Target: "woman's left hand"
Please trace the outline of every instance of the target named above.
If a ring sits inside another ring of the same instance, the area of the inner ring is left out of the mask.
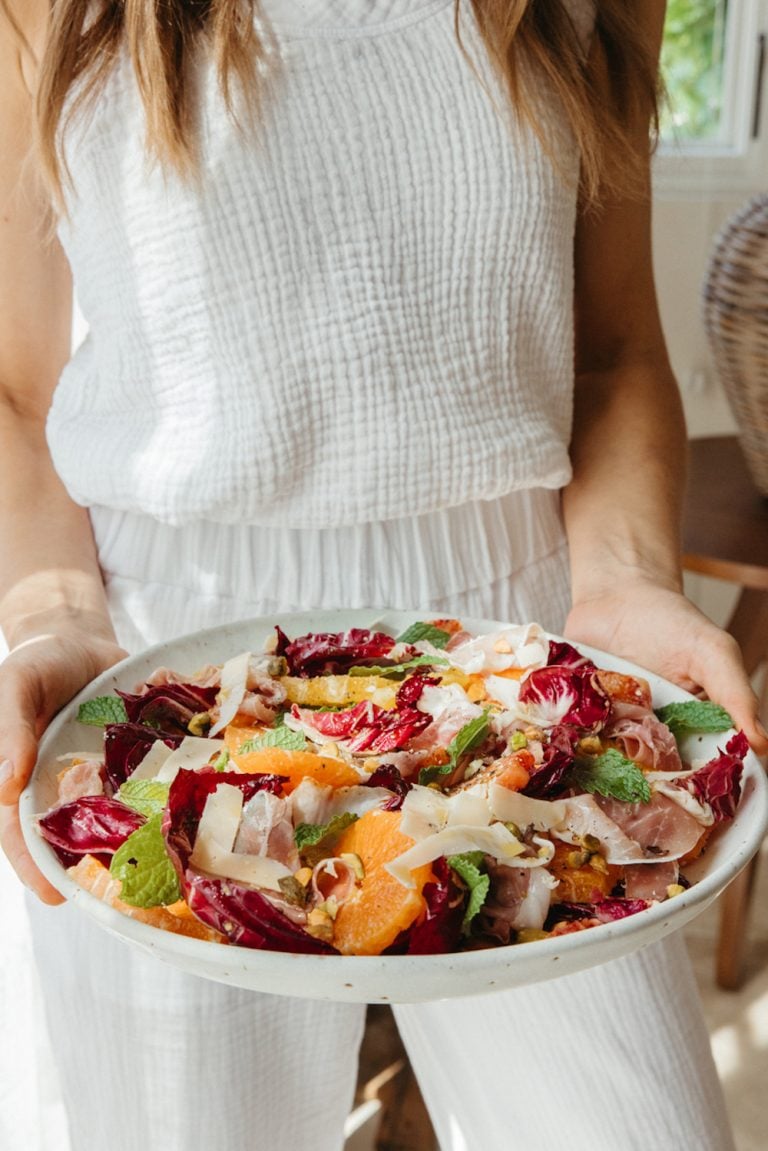
[[[757,755],[768,755],[768,735],[758,716],[758,702],[743,665],[738,644],[729,634],[716,626],[679,592],[650,582],[638,581],[624,586],[618,592],[575,603],[567,619],[564,636],[575,642],[582,642],[624,658],[660,675],[690,692],[702,692],[729,712],[736,727],[744,731]]]

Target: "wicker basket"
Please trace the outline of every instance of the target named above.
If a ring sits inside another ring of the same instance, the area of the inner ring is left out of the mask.
[[[715,241],[703,286],[704,323],[717,370],[740,431],[740,439],[749,471],[759,491],[768,498],[768,193],[761,193],[746,204],[727,222]]]

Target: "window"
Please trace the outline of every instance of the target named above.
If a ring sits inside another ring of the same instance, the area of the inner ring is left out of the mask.
[[[768,0],[668,0],[662,60],[662,68],[669,98],[662,115],[662,139],[655,167],[655,189],[663,195],[697,197],[762,190],[768,183],[768,102],[763,81],[768,65]]]

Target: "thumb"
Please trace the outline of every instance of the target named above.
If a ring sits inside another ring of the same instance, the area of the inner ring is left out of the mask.
[[[702,686],[707,696],[725,708],[731,716],[736,728],[743,730],[754,752],[762,757],[768,754],[768,734],[760,718],[760,702],[752,687],[742,662],[740,650],[735,640],[721,632],[719,658],[712,658],[712,652],[701,652],[702,659],[692,669],[693,678]]]
[[[20,795],[27,783],[35,766],[37,755],[36,725],[33,719],[18,718],[10,724],[4,725],[0,737],[0,805],[8,805],[17,803]],[[4,702],[0,702],[0,714],[14,714],[6,710]]]

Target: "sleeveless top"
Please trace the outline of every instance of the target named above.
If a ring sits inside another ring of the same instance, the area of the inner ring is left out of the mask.
[[[65,144],[74,187],[60,231],[89,331],[58,383],[47,423],[54,465],[76,502],[144,514],[175,527],[201,520],[296,528],[332,528],[428,513],[535,487],[558,488],[568,481],[573,372],[573,256],[578,160],[576,146],[553,99],[542,89],[540,107],[557,139],[557,166],[513,114],[492,70],[466,1],[457,42],[453,0],[262,0],[267,89],[256,129],[238,129],[220,99],[213,63],[202,59],[195,72],[200,168],[198,179],[186,182],[146,160],[143,113],[130,63],[121,57],[94,109],[68,130]],[[569,0],[572,13],[586,44],[593,0]]]

